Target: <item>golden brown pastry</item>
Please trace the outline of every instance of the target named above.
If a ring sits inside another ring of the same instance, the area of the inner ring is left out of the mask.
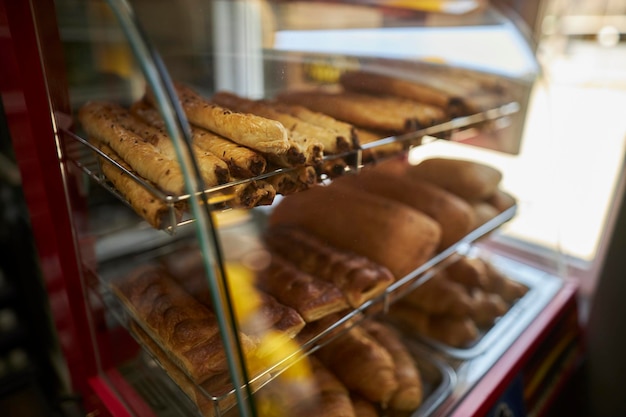
[[[272,259],[270,266],[259,272],[256,281],[259,288],[272,295],[280,302],[295,309],[306,322],[312,322],[347,308],[348,304],[345,298],[338,288],[331,284],[298,270],[292,265],[279,257],[275,255]]]
[[[394,280],[392,273],[386,268],[374,263],[367,258],[335,248],[297,228],[285,227],[277,227],[267,230],[263,237],[266,244],[272,253],[278,254],[289,261],[299,269],[316,277],[332,283],[340,289],[352,307],[357,308],[367,301],[383,293]]]
[[[170,356],[171,360],[175,363],[196,383],[202,383],[211,377],[226,371],[228,367],[215,314],[186,292],[158,266],[147,264],[137,268],[131,274],[111,281],[111,288],[142,327]],[[244,334],[239,334],[242,348],[246,354],[251,354],[255,347],[254,342]]]
[[[286,91],[277,96],[278,101],[305,106],[312,110],[324,113],[332,117],[354,125],[359,128],[400,133],[412,131],[439,123],[445,119],[445,114],[440,108],[406,99],[388,96],[376,96],[350,92],[329,92],[320,90],[318,91]]]
[[[392,305],[387,317],[402,329],[410,334],[420,335],[440,342],[447,345],[458,348],[465,348],[479,337],[479,330],[473,320],[469,317],[455,317],[443,315],[431,315],[404,302],[400,301]]]
[[[125,109],[119,107],[110,109],[116,118],[117,123],[141,137],[147,142],[153,145],[165,156],[173,160],[178,160],[177,152],[174,144],[163,128],[157,128],[143,121],[142,119],[135,116]],[[201,178],[206,188],[227,182],[230,178],[230,173],[226,163],[211,153],[204,151],[192,144],[191,149],[197,162]]]
[[[88,102],[79,110],[79,119],[88,136],[111,147],[115,153],[129,165],[140,176],[155,184],[166,193],[178,196],[185,194],[185,186],[184,179],[178,162],[170,159],[161,153],[158,149],[118,123],[113,109],[119,109],[118,105],[102,102]]]
[[[198,408],[204,417],[211,417],[216,416],[215,405],[210,396],[221,397],[228,393],[233,387],[228,371],[209,378],[204,384],[198,385],[190,380],[169,358],[167,354],[159,346],[136,322],[132,322],[128,325],[131,331],[144,347],[157,361],[167,374],[180,388]],[[224,409],[232,407],[236,404],[236,397],[232,395],[224,397],[220,402],[220,406]]]
[[[264,179],[268,183],[273,186],[277,193],[282,195],[286,195],[305,190],[317,182],[317,174],[315,168],[311,166],[304,166],[277,173]]]
[[[402,411],[412,411],[417,409],[421,405],[423,398],[423,389],[421,377],[419,370],[413,357],[407,347],[402,340],[398,332],[387,325],[377,321],[370,320],[363,323],[362,326],[379,343],[391,354],[395,365],[395,375],[398,382],[398,388],[393,394],[388,405],[390,409]]]
[[[355,413],[355,416],[360,417],[379,417],[380,413],[376,405],[370,401],[355,393],[351,393],[350,396]]]
[[[497,169],[485,164],[469,160],[461,159],[433,157],[422,161],[416,165],[412,165],[407,168],[408,175],[412,178],[417,178],[431,182],[467,200],[472,201],[484,200],[490,197],[496,192],[502,178],[502,173]]]
[[[346,184],[367,192],[373,193],[408,205],[426,214],[439,223],[441,230],[441,240],[438,250],[442,250],[456,243],[470,232],[474,228],[476,221],[474,211],[470,205],[463,199],[429,182],[411,178],[407,175],[396,175],[387,170],[374,167],[361,170],[358,175],[346,175],[336,180],[337,183]]]
[[[438,273],[403,297],[402,301],[415,307],[429,314],[440,315],[449,315],[455,317],[465,317],[473,313],[474,303],[467,289],[462,285],[449,279],[445,271]]]
[[[366,257],[390,270],[396,279],[403,277],[421,265],[433,255],[440,242],[441,229],[437,223],[423,213],[395,201],[368,193],[362,192],[351,187],[338,185],[333,182],[330,186],[314,186],[306,192],[294,194],[286,197],[276,206],[269,219],[269,227],[288,226],[299,227],[341,250],[352,252]]]
[[[288,133],[284,126],[277,121],[254,115],[234,112],[224,108],[208,100],[190,88],[181,84],[177,84],[176,89],[179,99],[190,123],[216,133],[237,143],[267,154],[280,155],[284,154],[289,150]],[[155,102],[154,96],[149,90],[145,96],[149,103],[154,106]]]
[[[398,383],[395,373],[395,367],[392,355],[361,327],[355,326],[339,337],[317,351],[316,355],[326,367],[338,377],[348,389],[375,403],[386,405],[398,388]]]
[[[175,207],[170,208],[162,199],[158,198],[154,195],[145,187],[106,160],[105,158],[100,158],[101,162],[102,170],[105,176],[126,199],[133,209],[153,227],[159,229],[170,225],[170,220],[169,216],[173,211],[174,215],[174,220],[177,224],[182,218],[182,211]],[[111,159],[119,164],[130,172],[133,172],[132,168],[127,164],[109,147],[97,141],[95,141],[98,148]]]
[[[463,102],[462,96],[454,95],[450,92],[435,88],[427,83],[390,76],[377,73],[361,71],[347,71],[340,76],[340,84],[347,90],[364,93],[383,95],[394,95],[433,105],[444,109],[450,117],[455,117],[468,113]]]
[[[446,267],[445,273],[450,280],[463,285],[467,288],[479,287],[483,289],[487,282],[487,275],[484,262],[480,258],[469,256],[463,256]]]
[[[511,303],[524,296],[528,291],[528,287],[505,276],[504,273],[487,261],[483,261],[485,266],[487,279],[485,284],[483,287],[485,291],[500,295],[505,302]]]
[[[383,132],[362,128],[356,128],[359,141],[363,149],[362,152],[362,157],[364,162],[370,162],[379,161],[402,152],[407,149],[408,144],[401,141],[392,141],[388,143],[380,144],[371,144],[380,140],[394,136],[394,132]]]
[[[479,288],[475,288],[470,291],[474,306],[471,317],[478,326],[484,328],[492,326],[497,318],[502,316],[507,312],[508,308],[507,304],[500,295],[492,293],[488,293]]]
[[[278,111],[289,114],[308,123],[327,129],[334,133],[334,139],[327,140],[323,142],[324,148],[324,153],[338,154],[359,148],[359,140],[355,128],[350,124],[340,121],[320,112],[315,112],[303,106],[286,104],[275,101],[270,101],[269,103]]]
[[[319,163],[323,157],[324,143],[329,140],[329,136],[334,139],[332,133],[319,127],[300,120],[288,114],[277,111],[269,105],[262,101],[251,100],[226,91],[219,91],[212,96],[211,101],[231,110],[243,113],[248,113],[274,120],[282,124],[288,132],[288,141],[294,150],[291,152],[300,152],[304,157],[305,163],[312,165]]]
[[[238,178],[247,178],[256,176],[264,172],[267,165],[265,158],[258,152],[204,129],[195,126],[191,126],[192,139],[194,144],[204,151],[209,152],[226,162],[233,177]],[[134,103],[131,107],[131,113],[139,117],[147,123],[161,129],[165,129],[165,124],[158,111],[143,99]]]
[[[272,204],[277,193],[275,188],[271,184],[264,180],[256,180],[252,181],[247,181],[243,183],[233,185],[225,189],[224,193],[230,197],[229,201],[229,205],[234,208],[250,208],[258,206],[268,205]]]

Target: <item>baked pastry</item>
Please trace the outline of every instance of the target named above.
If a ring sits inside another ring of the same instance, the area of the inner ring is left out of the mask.
[[[178,161],[170,159],[164,155],[154,146],[136,134],[120,125],[113,110],[120,107],[111,103],[99,102],[88,102],[79,109],[79,119],[89,138],[92,138],[107,145],[138,174],[142,177],[155,184],[166,193],[178,196],[185,194],[185,182]]]
[[[467,256],[463,256],[446,267],[445,273],[450,280],[463,285],[467,288],[479,287],[480,288],[485,288],[488,279],[486,269],[485,262],[481,259],[477,257]]]
[[[176,90],[180,101],[190,123],[218,134],[242,145],[266,154],[278,155],[285,154],[290,147],[287,131],[283,125],[277,121],[250,114],[234,112],[216,104],[205,98],[192,89],[181,84],[176,84]],[[146,98],[151,105],[155,106],[155,99],[151,91],[147,91]]]
[[[474,306],[471,317],[478,326],[482,328],[486,328],[492,326],[497,318],[503,316],[507,311],[509,307],[508,305],[500,295],[492,293],[488,293],[479,288],[474,288],[470,291]]]
[[[362,128],[399,133],[409,132],[439,123],[445,119],[445,114],[440,108],[406,99],[389,96],[378,96],[349,92],[331,92],[320,90],[313,90],[309,91],[287,91],[278,95],[277,100],[285,103],[302,105],[312,110],[324,113],[334,118]]]
[[[115,118],[117,123],[141,137],[145,141],[153,145],[165,156],[173,160],[178,160],[177,152],[174,144],[163,128],[158,128],[145,122],[140,118],[136,117],[130,112],[123,108],[115,106],[111,106],[107,109]],[[205,187],[210,187],[225,183],[230,179],[230,173],[226,163],[211,153],[204,151],[192,144],[190,148],[197,162],[200,175]]]
[[[435,88],[430,84],[414,80],[410,80],[378,73],[354,70],[356,71],[348,71],[342,74],[339,81],[343,88],[350,91],[373,94],[384,95],[394,95],[433,105],[443,109],[451,117],[455,117],[466,114],[468,112],[464,103],[462,96],[454,94],[450,91]]]
[[[353,125],[338,120],[320,112],[313,111],[303,106],[283,103],[274,100],[267,102],[280,112],[289,114],[305,122],[325,129],[333,133],[333,137],[328,138],[322,142],[324,146],[324,154],[338,154],[359,148],[359,139],[356,131]]]
[[[363,323],[362,326],[367,332],[391,354],[395,365],[395,375],[398,382],[398,388],[393,394],[388,404],[390,409],[401,411],[412,411],[417,409],[422,403],[424,394],[420,372],[414,359],[407,347],[402,340],[398,332],[387,325],[377,321],[370,320]]]
[[[235,395],[227,396],[224,395],[234,388],[228,372],[221,373],[210,378],[202,384],[198,385],[193,382],[171,361],[166,353],[137,323],[133,321],[129,325],[130,330],[137,339],[150,354],[159,364],[167,374],[189,398],[197,407],[201,414],[205,417],[212,417],[216,416],[216,403],[214,403],[213,398],[224,397],[220,401],[220,408],[224,410],[231,408],[236,404],[236,399]]]
[[[159,229],[171,224],[169,216],[173,214],[175,223],[179,223],[182,218],[182,211],[176,207],[169,207],[163,199],[158,198],[145,187],[129,176],[123,171],[114,166],[106,159],[102,157],[100,158],[102,171],[105,176],[126,199],[133,209],[153,227]],[[102,152],[129,172],[133,173],[132,168],[125,162],[109,147],[95,140],[95,144]]]
[[[342,293],[334,285],[298,270],[292,265],[278,256],[274,255],[269,266],[257,274],[256,282],[259,288],[275,297],[280,302],[296,310],[306,322],[312,322],[347,308],[348,304]]]
[[[333,284],[343,293],[351,307],[357,308],[367,301],[383,293],[394,280],[392,273],[385,267],[376,264],[367,258],[350,252],[340,250],[305,232],[300,229],[292,227],[274,227],[266,231],[263,236],[264,241],[272,253],[275,253],[286,259],[302,271]]]
[[[259,175],[265,171],[267,164],[266,159],[258,152],[202,128],[191,126],[191,131],[193,143],[199,148],[216,156],[224,161],[228,166],[230,173],[235,178],[249,178]],[[130,108],[131,113],[135,115],[151,125],[161,129],[165,129],[165,124],[158,111],[143,99],[134,103]]]
[[[327,368],[337,376],[350,391],[354,392],[375,403],[379,403],[384,407],[390,400],[399,387],[395,372],[395,366],[392,355],[361,327],[355,326],[339,337],[317,351],[316,355]]]
[[[146,264],[133,270],[129,275],[111,281],[111,289],[123,303],[144,331],[158,343],[178,367],[196,383],[202,383],[212,377],[228,370],[226,356],[223,347],[216,317],[214,313],[186,292],[157,265]],[[254,354],[255,342],[244,334],[239,334],[240,342],[245,355]]]
[[[472,342],[476,341],[479,335],[479,330],[474,321],[469,317],[456,317],[445,315],[431,315],[407,303],[400,301],[392,305],[387,316],[387,317],[401,329],[409,334],[418,335],[435,340],[452,347],[461,348],[468,347]]]
[[[269,227],[289,226],[298,227],[341,250],[356,253],[388,268],[396,279],[400,279],[420,266],[432,256],[439,245],[441,232],[440,226],[428,216],[408,206],[395,201],[334,183],[327,186],[313,186],[307,192],[294,194],[286,197],[275,207],[269,218]]]
[[[336,140],[333,134],[326,130],[298,119],[286,113],[279,112],[265,102],[248,99],[226,91],[219,91],[212,96],[211,101],[231,110],[243,113],[248,113],[274,120],[282,124],[288,132],[288,141],[293,148],[292,152],[298,152],[303,155],[306,164],[314,165],[320,162],[323,157],[324,143],[329,140],[329,133],[331,139]]]
[[[474,302],[467,288],[457,282],[450,280],[446,271],[441,271],[411,291],[401,299],[405,303],[411,305],[429,314],[440,315],[447,315],[455,317],[467,317],[473,313],[474,306]]]

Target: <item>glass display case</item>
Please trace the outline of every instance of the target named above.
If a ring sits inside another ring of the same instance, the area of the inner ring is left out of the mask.
[[[102,415],[279,416],[305,415],[386,416],[482,415],[510,410],[541,412],[579,355],[575,286],[560,276],[559,257],[550,255],[536,266],[498,240],[500,230],[517,217],[520,203],[491,162],[494,155],[514,158],[519,152],[531,90],[541,73],[530,37],[513,12],[484,1],[393,2],[275,1],[220,1],[148,2],[59,0],[33,3],[2,1],[6,47],[1,54],[15,69],[2,93],[51,301],[54,325],[68,366],[67,390],[80,393],[85,412]]]

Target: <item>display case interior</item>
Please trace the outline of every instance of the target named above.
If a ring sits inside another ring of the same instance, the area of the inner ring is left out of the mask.
[[[462,397],[559,289],[561,283],[549,275],[539,281],[494,262],[481,245],[517,214],[515,191],[503,189],[501,171],[479,161],[423,157],[434,143],[451,142],[515,155],[519,150],[525,112],[538,69],[526,38],[505,14],[486,2],[465,2],[469,9],[458,9],[456,2],[439,2],[440,11],[347,2],[235,1],[144,2],[58,2],[57,11],[69,78],[68,92],[73,111],[62,125],[60,147],[71,179],[87,202],[85,220],[76,227],[77,241],[91,243],[80,248],[87,302],[93,314],[92,336],[100,354],[100,369],[133,413],[224,415],[325,414],[332,396],[335,406],[380,415],[435,415],[446,399]],[[469,378],[464,366],[481,355]],[[457,384],[457,372],[464,374],[464,384]],[[496,339],[501,344],[484,357]]]

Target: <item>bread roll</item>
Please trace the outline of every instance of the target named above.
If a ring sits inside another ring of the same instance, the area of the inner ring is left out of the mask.
[[[497,318],[503,316],[509,308],[507,304],[500,295],[486,292],[478,287],[471,290],[471,295],[474,306],[471,316],[478,326],[484,328],[492,326]]]
[[[369,169],[364,169],[357,175],[349,175],[336,179],[337,183],[350,185],[364,191],[392,199],[410,206],[426,214],[439,223],[441,230],[441,241],[438,249],[442,250],[456,243],[474,228],[476,221],[474,211],[470,205],[463,199],[449,192],[426,181],[411,178],[407,175],[395,175],[388,171],[374,167]]]
[[[503,174],[498,170],[490,166],[481,163],[463,159],[441,158],[430,158],[419,163],[408,167],[407,172],[410,177],[429,181],[467,200],[472,201],[484,200],[492,196],[497,190]]]
[[[295,226],[342,250],[353,252],[369,258],[373,261],[387,267],[397,280],[411,272],[428,260],[434,253],[440,242],[441,230],[438,224],[423,213],[395,201],[358,190],[352,187],[338,185],[333,183],[329,186],[316,186],[305,192],[292,195],[285,198],[276,206],[269,219],[269,227],[286,226]]]

